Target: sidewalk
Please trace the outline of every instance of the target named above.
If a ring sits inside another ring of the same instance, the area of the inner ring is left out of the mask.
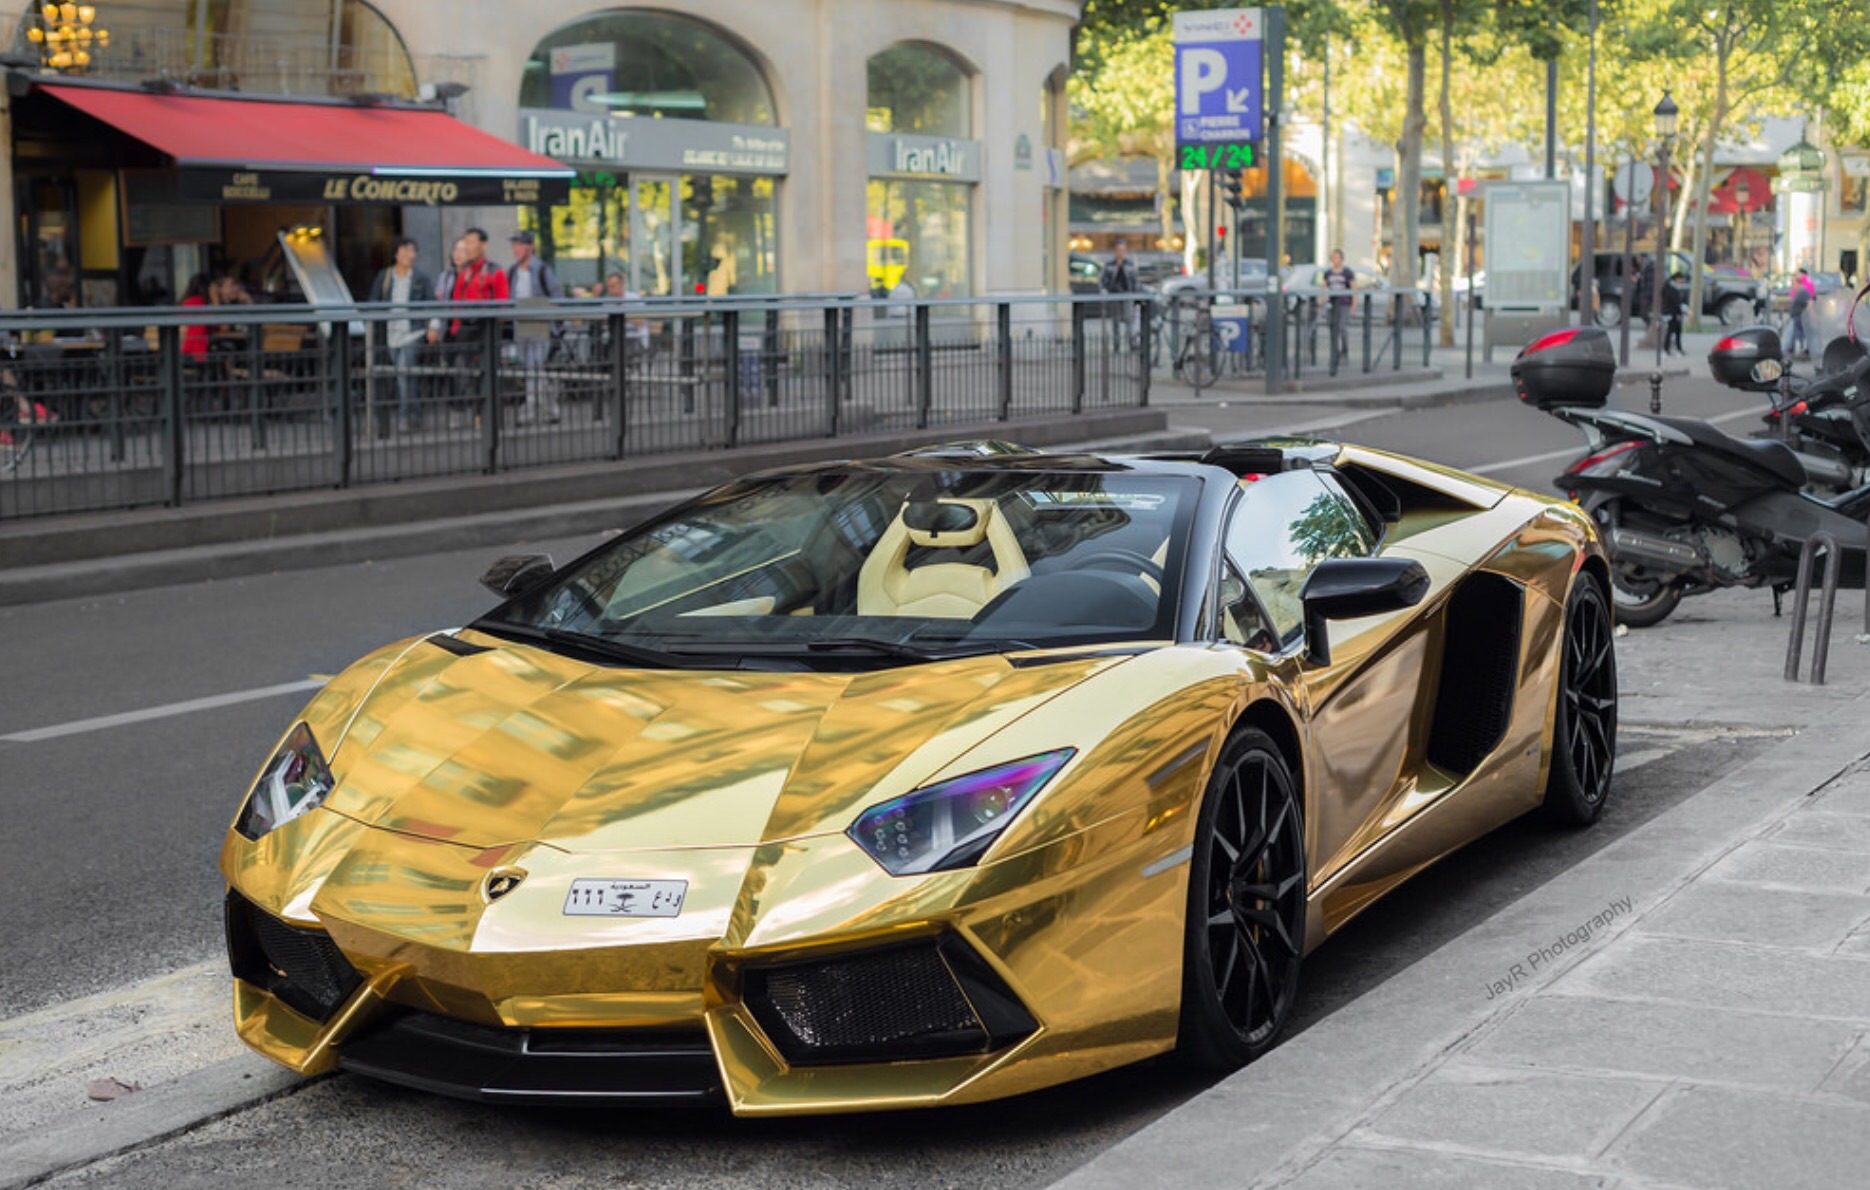
[[[1690,600],[1666,623],[1619,639],[1623,722],[1797,728],[1796,735],[1586,859],[1063,1179],[1059,1190],[1116,1190],[1162,1182],[1333,1190],[1474,1187],[1784,1190],[1862,1186],[1870,1160],[1870,730],[1870,646],[1854,640],[1863,627],[1863,596],[1841,595],[1825,688],[1782,682],[1789,619],[1773,619],[1768,594],[1733,591]]]

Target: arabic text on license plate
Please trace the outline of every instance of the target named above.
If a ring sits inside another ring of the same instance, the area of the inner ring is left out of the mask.
[[[568,916],[674,917],[680,914],[686,894],[686,880],[575,879],[572,884],[563,911]]]

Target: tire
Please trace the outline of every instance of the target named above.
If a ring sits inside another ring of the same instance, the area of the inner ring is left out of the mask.
[[[1299,798],[1289,765],[1269,736],[1250,728],[1233,736],[1223,748],[1203,797],[1196,828],[1186,912],[1182,999],[1177,1056],[1183,1064],[1205,1070],[1233,1070],[1260,1056],[1272,1046],[1286,1023],[1296,997],[1306,918],[1307,868]]]
[[[1196,334],[1186,342],[1182,372],[1184,378],[1197,393],[1216,382],[1218,370],[1218,338],[1211,330],[1204,334]]]
[[[1620,326],[1623,318],[1623,309],[1620,300],[1614,299],[1601,299],[1595,313],[1595,321],[1600,327],[1613,328]]]
[[[1740,326],[1750,322],[1754,307],[1750,300],[1738,295],[1731,295],[1721,301],[1717,310],[1720,323],[1728,327]]]
[[[1608,798],[1615,763],[1618,694],[1615,651],[1609,603],[1599,578],[1585,571],[1576,578],[1565,611],[1559,682],[1554,713],[1552,754],[1547,785],[1541,807],[1546,819],[1560,825],[1583,826],[1597,821]]]
[[[1670,616],[1680,603],[1684,593],[1680,587],[1665,581],[1614,573],[1613,578],[1615,622],[1634,629],[1655,626]]]

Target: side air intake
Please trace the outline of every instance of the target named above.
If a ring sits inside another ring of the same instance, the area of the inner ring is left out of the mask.
[[[1524,590],[1519,583],[1496,575],[1479,573],[1466,580],[1447,606],[1437,700],[1427,751],[1430,763],[1456,774],[1470,773],[1502,742],[1511,714],[1522,634]]]

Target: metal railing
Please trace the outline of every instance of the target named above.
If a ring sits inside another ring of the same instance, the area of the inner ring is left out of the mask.
[[[1322,372],[1327,375],[1399,371],[1419,356],[1422,368],[1429,366],[1440,310],[1421,293],[1392,290],[1368,290],[1353,292],[1349,305],[1334,305],[1329,290],[1306,288],[1283,290],[1282,373],[1291,380]],[[1224,290],[1186,289],[1158,298],[1153,311],[1156,332],[1152,340],[1152,365],[1177,376],[1188,336],[1197,325],[1196,310],[1210,300],[1211,324],[1219,327],[1211,351],[1219,358],[1219,374],[1264,379],[1266,368],[1267,295],[1264,290]]]
[[[25,311],[0,313],[0,402],[38,410],[0,441],[0,520],[722,449],[750,444],[1076,415],[1090,409],[1146,406],[1152,378],[1137,353],[1116,352],[1098,329],[1111,298],[1100,296],[881,301],[846,296],[772,299],[569,300],[541,306],[506,303]]]

